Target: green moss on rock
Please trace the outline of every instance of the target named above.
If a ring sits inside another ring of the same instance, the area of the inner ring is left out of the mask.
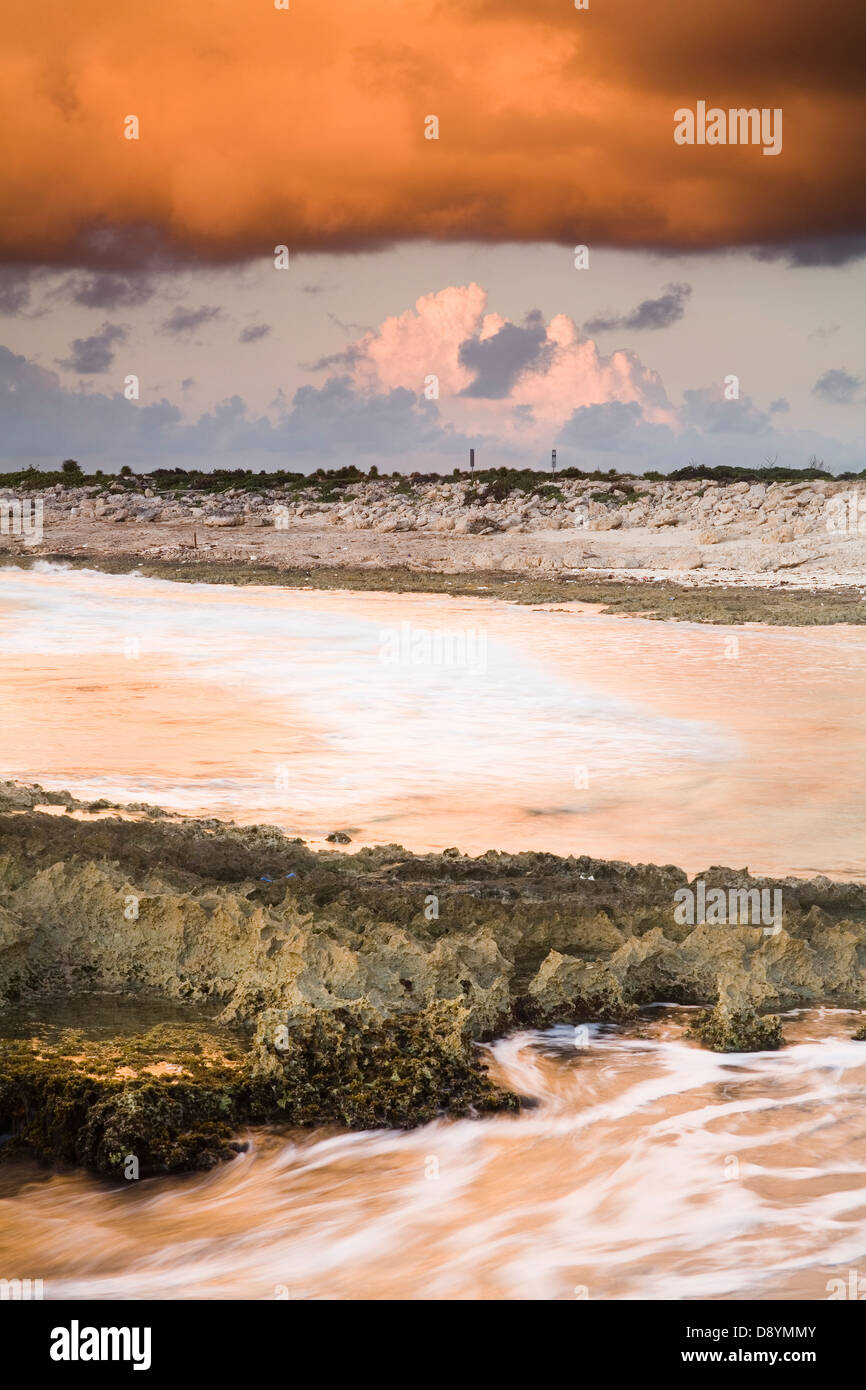
[[[689,1029],[690,1035],[698,1040],[709,1050],[722,1053],[752,1052],[778,1050],[785,1044],[780,1019],[773,1015],[760,1015],[750,1007],[733,1009],[721,1004],[697,1018]]]
[[[83,1029],[60,1028],[55,1038],[0,1040],[0,1133],[8,1136],[0,1155],[7,1158],[26,1150],[44,1160],[81,1164],[108,1175],[122,1176],[128,1157],[136,1157],[139,1176],[210,1168],[243,1148],[236,1137],[249,1124],[279,1122],[301,1127],[328,1122],[359,1128],[417,1126],[445,1113],[463,1116],[518,1107],[518,1098],[489,1082],[476,1049],[464,1035],[465,1010],[444,1005],[419,1014],[396,1015],[383,1023],[364,1016],[363,1010],[342,1009],[293,1021],[285,1011],[265,1010],[251,1048],[229,1039],[217,1050],[212,1029],[163,1025],[126,1038],[94,1039]]]
[[[342,1009],[315,1015],[298,1023],[280,1010],[266,1010],[261,1017],[255,1040],[250,1097],[250,1114],[257,1118],[280,1116],[296,1126],[331,1120],[356,1128],[417,1126],[445,1113],[457,1116],[518,1107],[517,1098],[489,1082],[476,1050],[464,1035],[465,1010],[442,1004],[416,1014],[401,1013],[382,1022],[371,1023],[360,1010]]]

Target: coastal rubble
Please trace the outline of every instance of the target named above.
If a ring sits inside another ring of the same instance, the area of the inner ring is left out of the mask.
[[[56,486],[43,496],[45,524],[75,517],[151,523],[174,520],[219,527],[257,523],[288,530],[294,522],[315,520],[352,530],[387,531],[402,529],[470,534],[567,529],[598,531],[614,529],[689,527],[730,531],[731,527],[782,529],[794,537],[839,533],[845,518],[833,498],[866,495],[865,483],[840,480],[758,483],[705,480],[655,480],[619,478],[611,482],[539,476],[535,492],[514,489],[503,496],[494,488],[462,479],[417,480],[367,479],[346,484],[336,497],[324,498],[315,483],[299,489],[280,485],[252,495],[239,487],[210,492],[200,486],[192,491],[138,489],[133,485]],[[9,495],[36,495],[32,487],[3,490]]]
[[[863,583],[866,578],[866,481],[822,478],[807,481],[725,482],[717,479],[575,478],[536,474],[518,484],[507,481],[480,482],[465,477],[363,477],[352,480],[304,479],[250,487],[208,487],[205,474],[188,486],[162,484],[156,477],[59,485],[46,489],[23,486],[1,490],[8,501],[39,498],[43,508],[40,536],[3,534],[0,549],[12,554],[134,555],[144,559],[240,561],[254,559],[283,568],[335,564],[386,568],[407,565],[428,573],[490,572],[554,575],[571,572],[626,572],[637,578],[675,574],[700,585],[719,573],[741,581],[807,585],[824,581]]]

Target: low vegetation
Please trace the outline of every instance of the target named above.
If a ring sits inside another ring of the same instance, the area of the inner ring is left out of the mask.
[[[640,497],[635,482],[646,481],[787,482],[866,479],[866,469],[834,475],[815,459],[806,467],[724,465],[709,467],[693,463],[666,474],[651,470],[639,475],[565,467],[553,475],[533,468],[513,469],[503,467],[471,471],[456,469],[450,474],[393,472],[396,492],[410,496],[416,483],[469,484],[466,501],[480,503],[502,501],[515,492],[557,498],[561,495],[556,485],[559,480],[580,480],[619,485],[613,498],[609,492],[597,494],[617,506]],[[56,470],[29,468],[0,474],[0,487],[39,489],[57,485],[121,487],[137,490],[144,484],[163,494],[215,493],[232,490],[247,492],[279,488],[290,492],[314,491],[322,501],[337,500],[352,484],[375,480],[381,476],[374,465],[367,473],[352,465],[335,469],[318,469],[310,474],[282,469],[263,471],[218,468],[210,471],[160,468],[135,475],[127,464],[118,473],[86,472],[76,460],[68,459]]]

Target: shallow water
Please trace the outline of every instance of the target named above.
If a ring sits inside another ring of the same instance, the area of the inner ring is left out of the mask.
[[[0,572],[0,774],[91,797],[151,801],[180,810],[276,824],[314,844],[341,828],[358,844],[400,842],[413,849],[539,849],[702,868],[714,863],[773,873],[864,876],[862,833],[866,803],[862,703],[866,635],[859,629],[716,628],[609,617],[576,604],[530,609],[488,599],[183,585],[46,566]],[[851,1042],[854,1015],[818,1010],[785,1019],[790,1046],[781,1053],[716,1057],[685,1038],[688,1009],[650,1009],[629,1029],[601,1025],[511,1036],[485,1050],[495,1076],[533,1102],[519,1114],[435,1123],[410,1133],[256,1131],[245,1154],[211,1173],[112,1185],[85,1173],[57,1173],[18,1161],[0,1168],[0,1275],[44,1280],[46,1298],[819,1299],[866,1262],[866,1044]],[[6,1025],[24,1035],[34,1023],[24,1006]],[[87,1027],[112,1034],[118,1018],[93,1014]],[[75,1025],[74,1010],[53,1020],[57,1029]]]
[[[397,842],[419,851],[455,845],[465,851],[536,849],[644,862],[676,863],[692,872],[719,863],[766,873],[858,877],[866,870],[862,828],[866,813],[866,748],[862,728],[866,634],[858,628],[724,628],[611,617],[574,605],[531,609],[484,598],[302,591],[181,584],[40,565],[30,571],[0,568],[0,774],[91,797],[146,801],[201,814],[273,823],[318,845],[334,829],[348,830],[354,845]]]
[[[653,1009],[632,1029],[603,1026],[516,1034],[487,1050],[498,1078],[538,1103],[516,1115],[434,1123],[408,1133],[258,1132],[249,1152],[209,1174],[115,1185],[81,1174],[51,1175],[31,1164],[0,1168],[0,1267],[5,1277],[43,1278],[45,1298],[727,1299],[824,1299],[851,1268],[866,1273],[866,1044],[849,1041],[855,1016],[835,1009],[786,1016],[787,1051],[722,1057],[701,1050],[683,1038],[688,1009]]]

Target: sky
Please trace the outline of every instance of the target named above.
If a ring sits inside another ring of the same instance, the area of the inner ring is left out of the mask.
[[[564,0],[287,0],[190,0],[137,7],[9,1],[0,71],[0,458],[5,467],[51,467],[71,455],[87,470],[160,467],[369,468],[451,472],[474,446],[479,465],[547,467],[554,446],[561,465],[667,471],[687,463],[806,466],[813,455],[834,471],[866,468],[866,196],[862,68],[866,14],[842,0],[732,0],[723,7],[700,0],[590,0],[582,10]],[[779,143],[677,143],[677,115],[702,103],[711,111],[758,109],[774,120]]]

